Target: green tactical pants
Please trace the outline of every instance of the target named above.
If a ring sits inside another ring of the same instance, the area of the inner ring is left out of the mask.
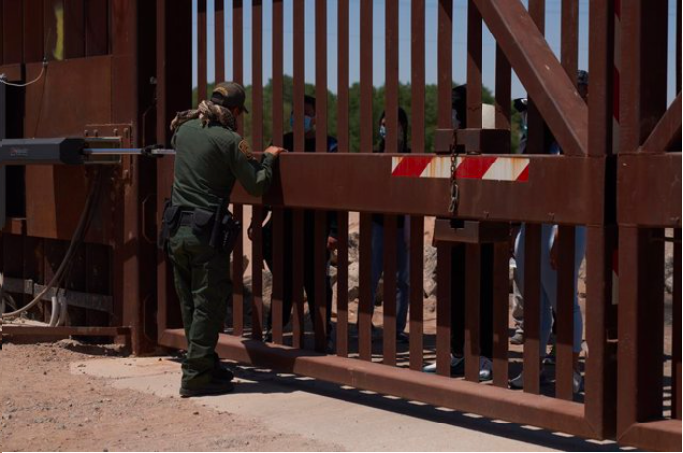
[[[212,378],[212,371],[217,364],[218,358],[215,349],[224,320],[228,301],[232,288],[229,272],[229,254],[217,251],[209,246],[209,239],[200,237],[194,234],[190,226],[181,226],[169,240],[169,255],[173,264],[176,291],[181,304],[182,316],[188,347],[186,358],[182,365],[182,387],[187,388],[198,388],[210,382]]]

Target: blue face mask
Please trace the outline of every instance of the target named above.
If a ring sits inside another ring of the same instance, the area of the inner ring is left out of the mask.
[[[313,118],[309,116],[304,116],[304,132],[309,132],[312,128],[312,124]],[[293,131],[294,128],[294,117],[293,113],[290,117],[290,126]]]
[[[382,139],[386,139],[386,128],[383,124],[379,129],[379,134]]]

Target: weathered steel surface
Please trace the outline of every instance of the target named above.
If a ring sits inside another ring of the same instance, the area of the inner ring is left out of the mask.
[[[360,360],[315,354],[279,345],[267,345],[260,342],[220,335],[217,351],[221,356],[228,357],[243,363],[268,367],[285,372],[290,372],[344,385],[349,385],[382,393],[389,393],[410,400],[422,401],[438,407],[447,407],[466,412],[473,412],[495,419],[503,419],[515,422],[534,425],[557,431],[566,432],[569,426],[575,434],[585,437],[595,437],[594,433],[583,417],[583,404],[509,391],[500,388],[446,378],[406,369],[395,368]],[[186,347],[184,330],[167,330],[160,338],[161,345],[181,349]]]
[[[681,153],[660,153],[654,154],[619,154],[618,159],[618,201],[617,208],[619,225],[657,226],[681,228],[681,220]],[[658,209],[651,209],[656,205]]]
[[[249,196],[238,186],[233,194],[233,201],[237,203],[303,207],[398,214],[434,215],[449,218],[449,179],[429,178],[404,178],[391,176],[391,154],[345,154],[318,155],[306,153],[287,153],[279,161],[280,179],[262,200]],[[605,161],[601,159],[587,159],[564,156],[530,156],[529,180],[525,183],[487,181],[459,179],[460,193],[459,217],[475,219],[566,223],[600,225],[603,221],[604,200],[593,196],[605,183]],[[575,185],[572,191],[564,190],[566,175],[574,175]],[[540,193],[554,193],[552,198],[533,196]],[[385,189],[368,192],[371,184]],[[322,171],[334,166],[335,172]],[[328,187],[327,191],[317,190],[323,187]]]

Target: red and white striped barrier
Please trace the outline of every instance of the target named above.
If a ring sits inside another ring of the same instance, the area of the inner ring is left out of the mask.
[[[465,156],[457,156],[455,175],[456,179],[471,179],[497,181],[522,182],[527,182],[529,177],[529,159],[524,157]],[[392,157],[392,176],[419,178],[451,178],[451,163],[450,156],[405,156],[405,157]]]

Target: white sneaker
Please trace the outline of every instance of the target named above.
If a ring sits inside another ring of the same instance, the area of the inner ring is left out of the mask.
[[[479,377],[480,381],[488,381],[492,380],[492,361],[486,357],[480,355],[480,366]]]
[[[464,356],[462,357],[457,357],[451,354],[451,361],[450,365],[451,369],[457,368],[460,365],[464,362]],[[423,367],[423,372],[431,373],[435,373],[437,368],[437,365],[435,361],[434,363],[427,365]]]

